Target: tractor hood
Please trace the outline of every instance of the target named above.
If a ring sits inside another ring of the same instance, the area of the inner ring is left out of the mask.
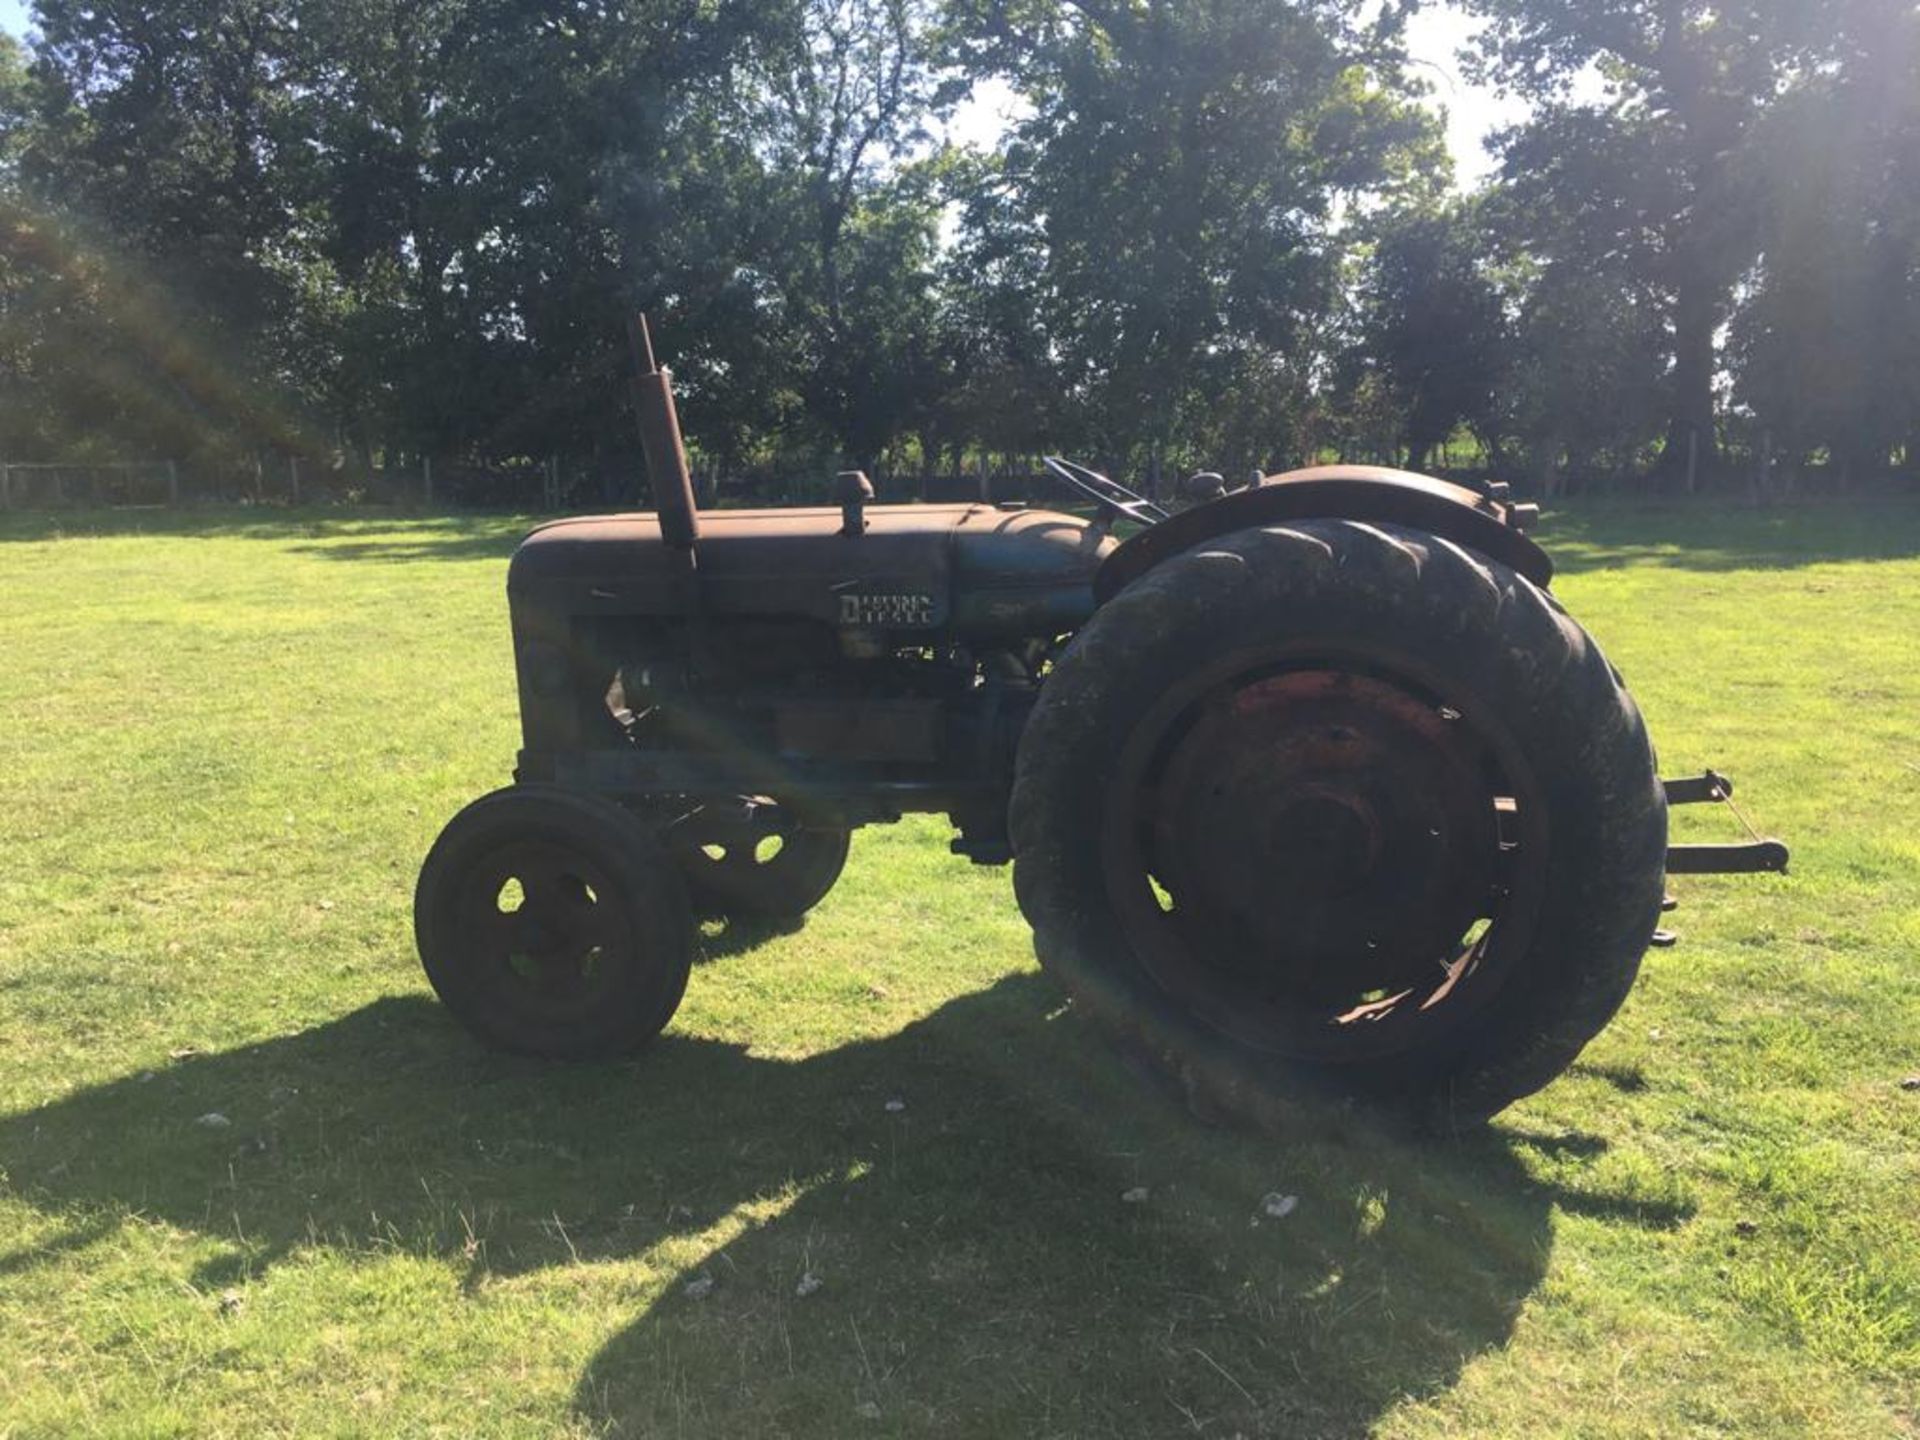
[[[694,604],[705,614],[808,617],[841,627],[1006,635],[1062,633],[1084,621],[1093,611],[1092,578],[1114,542],[1075,515],[983,504],[866,506],[864,532],[845,535],[839,508],[704,511],[691,569],[685,554],[663,545],[655,515],[643,513],[561,520],[532,531],[513,556],[507,585],[513,599],[574,613],[675,614]]]

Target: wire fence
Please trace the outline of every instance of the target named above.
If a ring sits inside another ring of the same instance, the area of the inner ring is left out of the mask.
[[[172,461],[75,464],[0,462],[0,508],[47,508],[71,504],[97,506],[111,505],[178,504],[181,498],[179,465]]]
[[[236,470],[200,470],[173,460],[97,463],[0,462],[0,510],[179,506],[225,504],[295,507],[364,505],[424,509],[465,509],[532,513],[631,508],[648,504],[644,472],[638,457],[602,462],[562,459],[494,465],[423,462],[417,466],[350,469],[322,466],[291,457]],[[968,471],[877,471],[872,475],[881,503],[978,501],[1033,503],[1055,497],[1059,486],[1039,467],[1004,465]],[[713,464],[696,464],[694,478],[698,500],[707,506],[828,504],[834,471],[828,467],[764,469],[730,473]]]
[[[370,506],[422,510],[475,510],[541,515],[650,507],[642,460],[636,456],[531,459],[486,465],[423,461],[411,466],[350,467],[287,456],[265,458],[236,468],[201,468],[170,459],[111,462],[0,462],[0,511],[228,504],[286,507]],[[1033,457],[1007,456],[966,469],[878,468],[870,473],[879,503],[972,502],[1059,505],[1076,500]],[[711,508],[829,504],[834,470],[829,464],[731,469],[696,458],[693,477],[699,504]],[[1850,491],[1855,487],[1823,466],[1807,471],[1776,464],[1770,454],[1751,466],[1727,467],[1715,490],[1763,500],[1793,499],[1797,492]],[[1627,478],[1556,475],[1551,483],[1516,482],[1514,490],[1548,499],[1592,490],[1627,496],[1693,493],[1669,477],[1642,475]],[[1154,482],[1144,476],[1115,472],[1120,482],[1160,502],[1182,500],[1182,475],[1167,470]],[[1428,472],[1475,488],[1495,476],[1483,463],[1439,463]],[[1889,475],[1886,482],[1910,490],[1914,481]],[[1249,476],[1226,476],[1227,488],[1235,488]]]
[[[23,462],[0,460],[0,510],[177,506],[201,504],[246,504],[280,506],[357,505],[537,510],[561,508],[580,497],[581,476],[564,477],[558,462],[494,467],[434,466],[345,469],[287,457],[246,467],[201,469],[170,460],[119,462]]]

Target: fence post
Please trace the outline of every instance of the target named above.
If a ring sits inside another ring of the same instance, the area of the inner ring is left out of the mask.
[[[301,497],[300,484],[299,459],[297,455],[289,457],[291,501],[294,506],[299,506]]]
[[[168,497],[170,505],[177,505],[179,501],[179,479],[177,461],[170,459],[166,462],[168,475]]]
[[[433,479],[433,468],[431,455],[424,455],[423,460],[423,474],[424,502],[427,507],[431,507],[433,503],[434,492]]]
[[[0,462],[0,510],[11,509],[10,479],[10,467],[4,462]]]

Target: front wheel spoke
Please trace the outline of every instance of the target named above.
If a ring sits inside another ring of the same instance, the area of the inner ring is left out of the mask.
[[[471,912],[471,919],[480,939],[487,944],[501,947],[511,951],[521,944],[521,910],[503,911],[490,899],[486,904],[475,906]]]
[[[609,899],[603,898],[589,904],[578,919],[575,937],[584,948],[610,948],[623,944],[627,937],[627,927],[619,908]]]
[[[758,871],[761,867],[754,844],[741,844],[726,847],[723,858],[719,863],[728,872],[737,875],[750,875]]]
[[[693,858],[703,869],[717,876],[730,876],[736,878],[750,875],[759,868],[752,844],[728,843],[715,846],[720,852],[717,856],[710,853],[706,846],[695,847]]]
[[[583,920],[596,906],[585,882],[574,872],[556,869],[542,872],[526,881],[530,899],[541,922],[557,935],[570,939],[579,933]]]
[[[563,886],[564,877],[557,869],[543,866],[536,869],[530,867],[520,878],[525,897],[522,909],[536,915],[544,922],[548,922],[563,909],[567,899]]]

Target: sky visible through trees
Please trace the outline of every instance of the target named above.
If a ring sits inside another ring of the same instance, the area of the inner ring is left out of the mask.
[[[1432,103],[1446,114],[1445,136],[1458,184],[1469,188],[1490,173],[1497,163],[1484,144],[1497,129],[1517,123],[1528,112],[1525,102],[1501,95],[1491,86],[1476,83],[1465,75],[1458,57],[1483,27],[1453,5],[1439,4],[1418,10],[1408,21],[1406,44],[1409,57],[1434,87]],[[1007,128],[1007,114],[1018,112],[1018,96],[1004,81],[983,81],[950,121],[946,131],[954,143],[992,148]],[[24,5],[17,0],[0,0],[0,23],[10,8],[24,17]],[[17,34],[24,25],[24,19],[14,26]]]
[[[926,472],[1068,448],[1152,485],[1189,466],[1242,474],[1332,456],[1433,465],[1451,454],[1538,489],[1646,476],[1663,485],[1889,477],[1920,459],[1920,21],[1907,0],[1455,0],[733,0],[690,8],[679,0],[157,0],[137,7],[40,0],[0,11],[0,87],[0,455],[11,459],[168,458],[215,476],[296,460],[342,476],[436,459],[470,467],[551,463],[582,477],[632,474],[619,314],[640,306],[656,314],[700,464],[731,477],[824,476],[841,464]]]

